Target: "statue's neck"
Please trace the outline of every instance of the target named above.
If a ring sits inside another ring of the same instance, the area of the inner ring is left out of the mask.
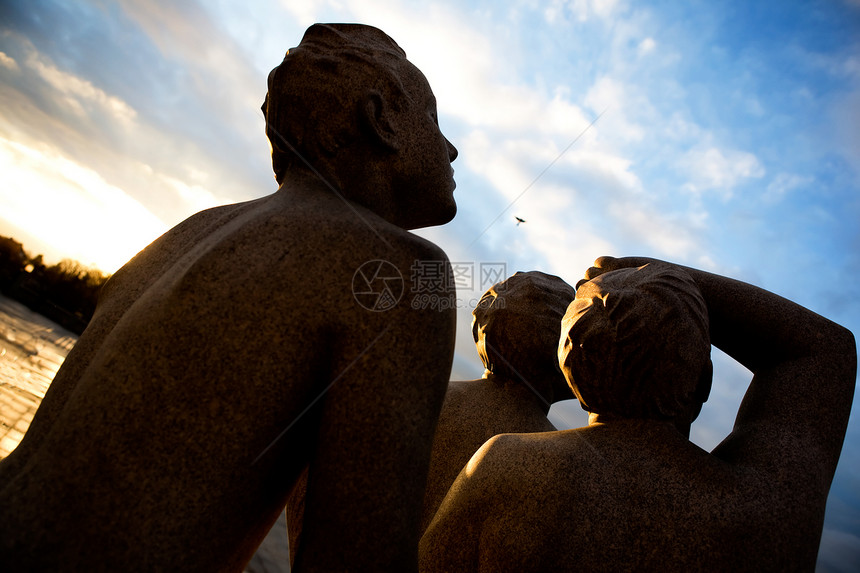
[[[631,418],[609,413],[597,414],[599,413],[589,412],[588,426],[596,426],[615,427],[628,426],[636,426],[642,428],[666,429],[672,432],[679,433],[684,437],[689,439],[689,424],[685,425],[677,423],[671,420],[661,420],[641,418]]]
[[[503,375],[499,375],[486,371],[483,377],[504,391],[511,394],[512,400],[517,400],[539,409],[546,415],[549,410],[553,400],[552,392],[547,388],[538,381]]]

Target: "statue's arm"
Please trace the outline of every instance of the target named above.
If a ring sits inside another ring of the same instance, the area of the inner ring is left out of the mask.
[[[707,301],[711,323],[712,343],[752,371],[753,378],[739,409],[732,433],[713,452],[723,459],[754,465],[778,472],[785,469],[796,475],[808,473],[826,492],[836,469],[852,405],[856,375],[856,345],[852,333],[843,327],[795,303],[767,291],[738,281],[699,271],[693,274]]]
[[[433,435],[450,373],[455,333],[455,306],[452,299],[445,307],[412,308],[408,277],[403,297],[394,308],[378,313],[355,306],[355,312],[339,318],[332,340],[332,382],[321,401],[319,428],[309,470],[300,545],[295,558],[295,571],[416,571],[420,517]],[[406,277],[415,258],[448,262],[441,250],[424,245],[418,250],[409,250],[388,258]]]
[[[856,348],[853,334],[841,326],[797,304],[765,290],[736,280],[682,266],[693,277],[702,292],[708,307],[712,343],[753,372],[753,379],[740,407],[732,433],[714,450],[714,454],[728,461],[779,471],[786,468],[804,466],[811,476],[825,481],[828,488],[838,460],[852,402],[856,373]],[[608,270],[645,264],[652,259],[603,257],[585,275],[590,278]]]

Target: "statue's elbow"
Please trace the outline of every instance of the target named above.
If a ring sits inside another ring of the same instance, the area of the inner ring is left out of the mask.
[[[855,371],[856,367],[857,348],[855,338],[852,332],[846,328],[837,325],[837,332],[832,341],[834,350],[844,355],[850,356],[852,361],[855,365]]]
[[[856,380],[857,370],[857,348],[855,338],[851,331],[841,326],[834,324],[834,333],[829,337],[828,344],[828,351],[835,367],[838,369],[840,378],[844,381],[846,386],[850,386],[852,396]]]

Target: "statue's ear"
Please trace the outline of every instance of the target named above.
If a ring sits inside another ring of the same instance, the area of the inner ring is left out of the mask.
[[[399,150],[399,143],[393,125],[393,109],[378,91],[372,90],[365,93],[359,105],[359,118],[362,128],[370,138],[389,150],[395,151]]]

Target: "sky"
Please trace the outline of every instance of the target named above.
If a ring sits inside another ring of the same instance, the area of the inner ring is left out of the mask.
[[[392,36],[426,75],[437,97],[441,129],[459,150],[456,169],[458,214],[450,224],[416,232],[443,247],[458,272],[458,336],[452,378],[476,378],[483,373],[469,333],[471,307],[500,271],[541,270],[575,283],[596,256],[644,255],[680,263],[741,279],[784,296],[860,333],[860,0],[672,2],[658,0],[440,1],[323,0],[238,2],[78,1],[8,0],[0,3],[0,235],[16,237],[32,254],[43,253],[49,262],[68,257],[111,273],[167,229],[203,208],[261,197],[276,191],[260,107],[268,74],[313,22],[359,22],[377,26]],[[860,568],[860,423],[854,413],[830,496],[819,558],[820,571],[852,571]],[[729,358],[715,350],[714,390],[692,432],[692,441],[710,450],[728,433],[751,375]],[[552,419],[560,428],[584,425],[585,418],[575,401],[553,406]]]

